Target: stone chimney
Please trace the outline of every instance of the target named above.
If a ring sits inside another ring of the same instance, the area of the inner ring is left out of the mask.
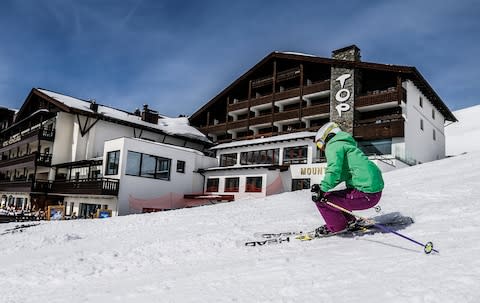
[[[332,51],[332,59],[344,60],[353,61],[361,61],[360,49],[355,45],[352,45]]]
[[[331,68],[330,91],[330,120],[339,124],[343,130],[353,134],[355,117],[355,97],[360,93],[362,75],[361,70],[357,69],[353,66],[344,66],[344,64],[333,64]],[[356,45],[353,45],[332,51],[332,58],[338,60],[343,60],[356,62],[360,62],[360,50]]]
[[[91,104],[90,102],[90,109],[94,112],[98,112],[98,105],[95,100],[90,100]]]
[[[158,112],[153,110],[149,109],[147,104],[144,104],[143,108],[142,115],[141,114],[142,121],[148,122],[154,124],[158,124],[159,115]]]

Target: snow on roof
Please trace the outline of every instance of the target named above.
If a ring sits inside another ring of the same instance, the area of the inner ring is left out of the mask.
[[[277,53],[279,53],[289,55],[296,55],[305,56],[314,57],[318,57],[318,56],[310,54],[303,53],[297,52],[289,52],[281,51],[277,51]]]
[[[8,108],[9,107],[0,106],[0,109],[4,109],[7,110],[12,111],[16,114],[18,111],[18,109]]]
[[[177,135],[207,142],[210,142],[207,137],[198,130],[189,124],[188,118],[184,117],[174,118],[170,118],[159,114],[158,124],[153,124],[148,122],[142,121],[141,117],[128,112],[102,105],[98,104],[98,108],[97,113],[116,119],[148,127],[155,128],[171,135]],[[88,112],[94,113],[94,111],[90,109],[91,102],[65,95],[43,89],[37,89],[42,93],[71,108],[73,108]]]
[[[294,133],[263,138],[249,140],[245,140],[233,142],[228,143],[220,144],[210,149],[224,149],[237,147],[250,145],[270,143],[290,140],[299,139],[310,138],[315,136],[317,134],[314,132],[298,132]]]

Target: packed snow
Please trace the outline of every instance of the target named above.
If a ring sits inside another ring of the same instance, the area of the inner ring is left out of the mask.
[[[262,240],[254,235],[259,232],[278,233],[287,231],[310,230],[324,223],[310,197],[309,190],[284,193],[263,198],[157,213],[101,219],[22,223],[0,224],[0,268],[1,288],[0,303],[19,302],[309,302],[480,302],[480,294],[476,288],[480,280],[480,202],[480,153],[470,143],[475,136],[455,143],[462,155],[385,173],[385,188],[379,213],[372,209],[356,213],[363,216],[375,216],[399,213],[416,221],[399,232],[421,243],[431,241],[440,253],[424,254],[423,247],[391,233],[380,233],[349,238],[335,237],[303,242],[294,239],[280,244],[250,247],[244,246],[245,241]],[[457,112],[461,125],[473,125],[468,132],[474,135],[480,128],[467,110],[465,119]],[[457,140],[453,133],[447,140]],[[468,131],[459,131],[460,136]]]
[[[345,238],[335,237],[304,242],[293,239],[289,242],[271,246],[244,247],[242,242],[255,239],[254,233],[312,229],[323,223],[307,190],[286,193],[255,200],[247,200],[166,212],[102,219],[47,222],[20,230],[12,230],[18,223],[0,224],[1,244],[0,276],[2,281],[1,302],[308,302],[479,302],[480,294],[476,288],[480,279],[480,219],[480,186],[480,151],[395,171],[384,174],[386,186],[380,205],[382,210],[377,214],[373,209],[360,212],[364,217],[397,212],[414,218],[415,223],[398,231],[420,242],[432,241],[440,253],[425,254],[422,247],[391,233]]]
[[[457,155],[465,152],[476,151],[480,151],[480,122],[477,117],[480,117],[480,105],[477,105],[452,112],[459,121],[445,127],[446,145],[446,155]]]

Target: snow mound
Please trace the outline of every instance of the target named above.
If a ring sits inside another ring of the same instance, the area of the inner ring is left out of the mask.
[[[294,240],[276,245],[257,247],[245,247],[237,243],[254,239],[254,233],[313,229],[323,223],[307,190],[285,193],[269,197],[165,212],[103,219],[48,222],[26,228],[21,232],[1,234],[0,274],[2,278],[2,302],[297,302],[479,302],[480,296],[475,286],[480,280],[480,219],[480,185],[480,151],[386,173],[384,177],[386,185],[378,213],[372,209],[359,212],[362,216],[379,216],[397,212],[416,221],[399,232],[421,242],[432,241],[441,254],[424,254],[422,247],[390,233],[380,233],[353,238],[334,237],[306,242]],[[0,234],[15,227],[16,223],[0,224]]]

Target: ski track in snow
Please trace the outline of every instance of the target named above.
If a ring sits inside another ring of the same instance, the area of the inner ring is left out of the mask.
[[[480,152],[475,152],[384,174],[386,186],[381,202],[382,213],[398,212],[414,218],[415,223],[398,231],[422,243],[432,241],[441,254],[424,255],[422,247],[392,234],[365,235],[357,238],[332,238],[303,242],[292,239],[290,243],[259,247],[243,247],[236,244],[238,240],[254,240],[254,232],[279,232],[295,230],[310,230],[324,223],[310,199],[309,190],[286,193],[255,200],[244,200],[230,203],[158,213],[118,217],[105,220],[85,220],[54,222],[43,222],[39,225],[26,228],[21,232],[8,233],[1,236],[0,278],[2,282],[1,302],[308,302],[479,302],[480,296],[476,289],[480,280],[480,219],[480,186]],[[0,233],[15,226],[19,223],[0,224]],[[366,216],[379,215],[371,209],[357,213]]]

